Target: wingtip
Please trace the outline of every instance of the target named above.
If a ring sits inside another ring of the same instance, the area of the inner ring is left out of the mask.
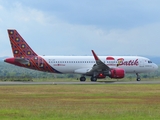
[[[92,53],[95,54],[94,50],[91,50]]]

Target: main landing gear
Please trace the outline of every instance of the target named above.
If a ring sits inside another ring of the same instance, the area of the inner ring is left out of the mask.
[[[90,79],[92,82],[96,82],[97,81],[97,77],[92,76]],[[86,77],[85,76],[81,76],[80,79],[81,83],[82,82],[86,81]]]
[[[140,75],[137,73],[136,72],[137,77],[137,81],[141,81]]]
[[[82,82],[86,81],[86,79],[83,75],[82,77],[81,75],[80,80]]]
[[[97,80],[97,78],[93,76],[89,79],[93,82],[96,82]]]

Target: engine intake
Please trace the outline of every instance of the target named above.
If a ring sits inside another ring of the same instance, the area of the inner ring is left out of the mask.
[[[125,74],[125,73],[124,69],[120,68],[114,68],[116,69],[111,69],[110,72],[111,72],[109,77],[112,78],[116,78],[121,79],[119,78],[124,78]]]

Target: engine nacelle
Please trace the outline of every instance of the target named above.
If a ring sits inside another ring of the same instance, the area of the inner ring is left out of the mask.
[[[109,77],[112,78],[116,78],[121,79],[119,78],[124,78],[125,74],[125,73],[124,69],[120,68],[114,68],[116,69],[111,69],[110,72],[111,72]]]

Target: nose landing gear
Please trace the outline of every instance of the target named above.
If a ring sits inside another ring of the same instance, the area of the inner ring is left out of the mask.
[[[137,73],[136,72],[137,77],[137,81],[141,81],[140,75]]]

